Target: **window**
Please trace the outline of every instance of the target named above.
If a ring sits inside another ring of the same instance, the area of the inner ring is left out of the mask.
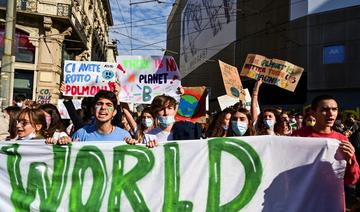
[[[30,43],[29,38],[29,34],[21,30],[17,29],[16,28],[15,35],[15,39],[14,39],[16,62],[34,63],[35,53],[35,47]],[[1,25],[3,26],[0,26],[0,57],[2,57],[4,53],[4,46],[5,30],[5,26]]]
[[[345,59],[345,49],[344,45],[335,45],[333,46],[328,46],[323,48],[323,64],[331,64],[344,63]]]
[[[15,70],[14,83],[13,97],[14,97],[20,94],[25,95],[28,99],[32,99],[33,91],[33,85],[34,73],[33,71],[25,70]]]

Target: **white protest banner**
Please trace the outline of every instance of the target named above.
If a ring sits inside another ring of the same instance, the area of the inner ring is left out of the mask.
[[[266,83],[276,85],[281,88],[294,92],[295,89],[300,79],[304,69],[289,62],[277,59],[269,59],[261,55],[253,54],[248,54],[240,74],[241,76],[245,76],[254,79],[262,79]]]
[[[123,102],[150,104],[153,98],[159,95],[165,94],[173,97],[178,100],[180,100],[180,96],[176,93],[177,89],[181,84],[180,79],[180,73],[177,65],[173,57],[167,56],[122,56],[117,56],[118,67],[121,71],[120,78],[119,76],[121,86],[120,95],[120,100]]]
[[[115,63],[98,62],[88,61],[76,61],[66,60],[64,64],[64,76],[65,90],[63,95],[68,96],[93,96],[100,90],[114,90],[114,84],[118,79],[118,72],[120,72]]]
[[[75,142],[68,146],[48,145],[38,141],[27,141],[19,143],[0,142],[0,203],[2,211],[169,211],[266,211],[317,211],[336,212],[344,210],[343,188],[343,177],[346,164],[337,153],[338,141],[331,139],[270,136],[251,136],[253,137],[214,138],[210,139],[161,143],[153,150],[140,145],[125,145],[120,142]]]

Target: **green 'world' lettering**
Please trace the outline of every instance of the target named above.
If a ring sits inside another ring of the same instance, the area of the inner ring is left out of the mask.
[[[84,146],[78,151],[76,159],[74,166],[72,177],[72,185],[70,193],[70,211],[99,211],[100,207],[101,207],[103,198],[105,194],[107,182],[107,176],[105,159],[103,154],[99,148],[95,146]],[[93,183],[89,192],[89,196],[85,204],[83,204],[82,197],[84,183],[85,173],[88,168],[90,168],[92,172],[93,178]]]
[[[263,171],[261,161],[255,150],[247,143],[238,139],[232,138],[216,138],[208,141],[209,153],[209,186],[207,204],[207,211],[211,212],[226,211],[238,211],[250,202],[260,184]],[[221,155],[222,151],[228,152],[239,160],[240,160],[245,170],[245,181],[242,190],[234,199],[227,203],[220,206],[220,198],[221,168]]]
[[[192,211],[193,206],[192,202],[188,201],[179,201],[180,185],[180,177],[179,162],[180,158],[179,147],[177,143],[169,143],[164,145],[165,159],[165,178],[164,193],[164,197],[163,212],[174,212],[179,211],[183,212]]]
[[[23,186],[21,173],[20,170],[20,164],[22,157],[18,152],[19,144],[11,144],[13,145],[1,147],[1,150],[8,155],[7,160],[7,168],[10,179],[12,189],[11,200],[16,211],[30,211],[30,205],[35,199],[37,191],[40,198],[40,211],[56,211],[60,204],[66,185],[70,159],[71,147],[70,145],[66,146],[61,146],[53,145],[54,160],[54,165],[52,177],[50,182],[48,174],[48,164],[41,162],[34,162],[30,164],[27,182],[27,189]]]
[[[108,211],[119,211],[121,206],[121,193],[124,192],[130,203],[134,211],[150,211],[145,201],[141,192],[136,183],[138,181],[148,174],[153,168],[155,159],[153,153],[147,147],[137,146],[123,145],[114,148],[113,165],[113,169],[112,173],[113,175],[111,189],[109,196]],[[130,171],[125,174],[124,171],[125,157],[126,155],[134,157],[137,159],[137,163]]]

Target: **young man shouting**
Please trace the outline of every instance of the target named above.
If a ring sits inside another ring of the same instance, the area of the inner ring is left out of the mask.
[[[73,141],[119,141],[124,142],[125,137],[130,137],[130,135],[127,131],[115,126],[111,123],[113,119],[117,112],[116,110],[117,106],[117,99],[116,94],[110,91],[100,90],[95,96],[93,106],[96,123],[87,125],[75,132],[72,137]]]
[[[314,114],[316,121],[314,128],[306,127],[293,132],[292,136],[311,137],[316,137],[333,138],[338,140],[341,142],[339,148],[343,154],[344,158],[347,162],[346,172],[344,178],[344,183],[348,185],[352,185],[356,183],[360,175],[360,171],[358,163],[355,156],[355,149],[349,141],[347,137],[342,134],[335,131],[332,128],[336,120],[338,113],[338,106],[337,102],[334,97],[327,95],[322,95],[317,97],[312,101],[311,108]]]

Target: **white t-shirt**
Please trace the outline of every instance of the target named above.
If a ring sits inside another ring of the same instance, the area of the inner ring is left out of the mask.
[[[172,132],[164,131],[160,128],[158,127],[149,131],[149,132],[144,135],[144,139],[143,139],[142,143],[146,144],[148,142],[154,140],[158,142],[170,141],[173,140],[173,134]]]

